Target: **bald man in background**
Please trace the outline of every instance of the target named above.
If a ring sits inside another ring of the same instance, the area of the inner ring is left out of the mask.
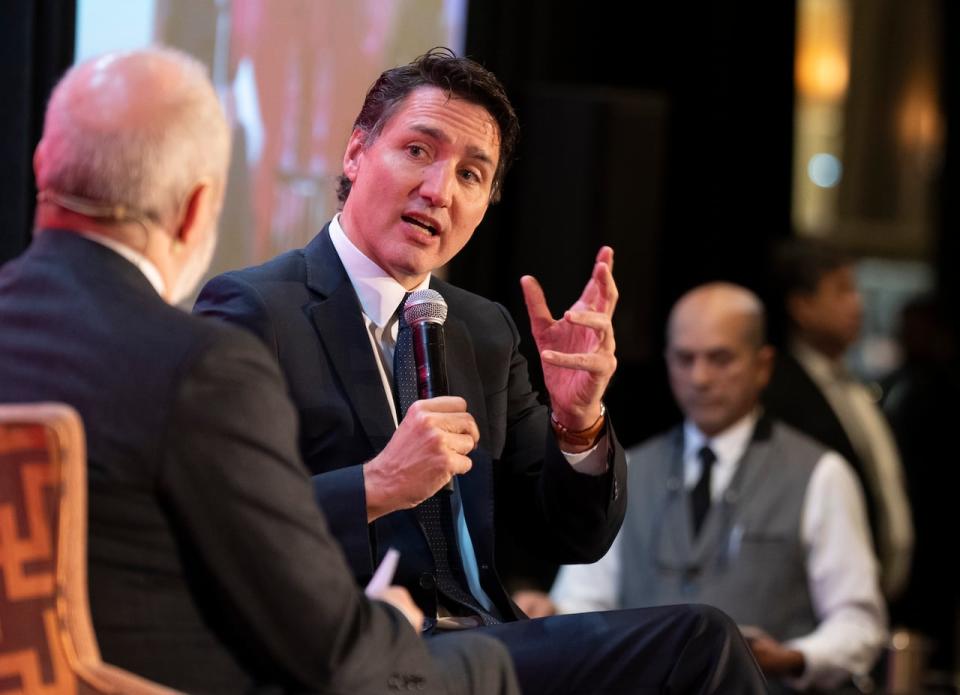
[[[861,490],[846,461],[800,433],[763,415],[758,399],[770,376],[774,353],[764,340],[764,313],[760,301],[745,288],[716,282],[693,289],[677,302],[669,319],[666,356],[673,393],[685,417],[683,425],[630,451],[628,485],[631,502],[621,533],[606,556],[596,564],[564,567],[552,592],[553,603],[535,603],[532,610],[574,612],[691,602],[707,603],[721,608],[739,623],[762,669],[778,692],[835,687],[870,670],[885,639],[885,610],[879,593],[877,564],[872,554]]]
[[[226,324],[196,318],[172,306],[190,293],[208,266],[214,248],[226,174],[229,138],[224,116],[202,66],[182,53],[158,49],[99,57],[73,68],[53,91],[34,163],[39,192],[35,239],[26,253],[0,270],[0,402],[62,401],[78,409],[86,429],[89,485],[89,588],[95,631],[104,660],[183,691],[211,693],[269,692],[382,693],[409,689],[433,693],[517,693],[510,659],[498,642],[478,636],[442,638],[425,645],[416,632],[424,617],[403,588],[380,588],[371,601],[358,589],[315,501],[296,445],[297,417],[275,362],[254,337]]]

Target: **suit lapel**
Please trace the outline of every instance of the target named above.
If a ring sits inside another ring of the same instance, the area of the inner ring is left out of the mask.
[[[375,453],[381,451],[394,432],[395,428],[358,299],[329,237],[328,229],[324,228],[304,250],[307,272],[306,285],[322,299],[306,307],[330,363],[331,370],[338,376],[341,386],[370,442]]]
[[[673,434],[669,459],[669,471],[665,493],[668,501],[662,518],[656,521],[660,524],[659,535],[658,561],[669,567],[685,568],[690,566],[693,553],[693,527],[688,495],[684,488],[683,459],[683,432],[682,427],[675,430]],[[681,532],[672,532],[676,528]]]
[[[481,446],[485,445],[487,438],[487,423],[484,394],[481,377],[478,371],[471,337],[464,322],[455,316],[449,316],[445,324],[444,336],[446,351],[447,372],[451,395],[463,397],[467,402],[468,410],[476,420],[481,433]]]

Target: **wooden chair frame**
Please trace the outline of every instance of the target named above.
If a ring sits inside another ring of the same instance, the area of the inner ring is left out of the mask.
[[[90,612],[87,582],[87,489],[85,437],[80,417],[73,408],[61,403],[39,403],[19,405],[0,405],[0,425],[39,424],[45,428],[51,457],[57,470],[59,507],[57,546],[55,553],[56,582],[54,590],[58,623],[56,633],[59,645],[50,645],[51,653],[58,649],[77,679],[77,691],[121,695],[173,695],[177,692],[102,661],[93,628]]]

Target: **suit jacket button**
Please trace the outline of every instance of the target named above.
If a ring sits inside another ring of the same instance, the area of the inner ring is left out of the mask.
[[[420,575],[419,582],[420,587],[424,589],[430,590],[436,588],[436,578],[430,572],[425,572]]]

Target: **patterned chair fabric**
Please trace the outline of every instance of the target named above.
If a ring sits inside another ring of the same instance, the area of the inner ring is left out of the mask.
[[[0,695],[66,695],[89,693],[128,693],[132,695],[161,695],[175,692],[101,662],[90,618],[86,574],[86,481],[84,436],[80,418],[74,410],[62,404],[35,404],[27,405],[0,405]]]

